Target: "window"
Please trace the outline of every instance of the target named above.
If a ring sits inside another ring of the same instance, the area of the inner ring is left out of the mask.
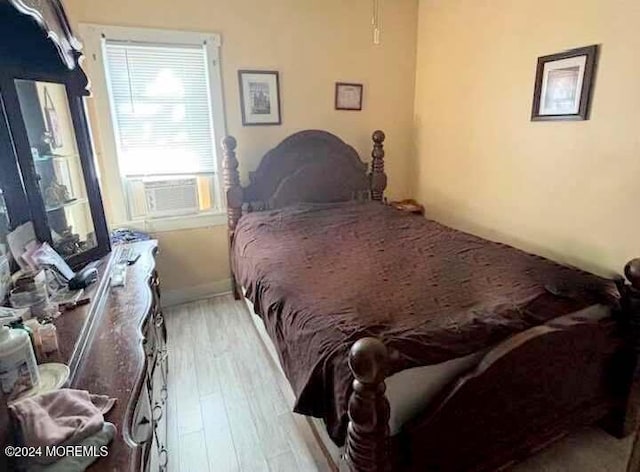
[[[122,222],[132,223],[145,221],[154,229],[154,221],[171,217],[181,218],[220,213],[223,205],[218,177],[221,153],[218,144],[224,135],[223,107],[219,65],[219,36],[194,33],[86,25],[82,29],[88,53],[94,59],[89,71],[94,81],[92,89],[103,98],[97,101],[97,112],[103,144],[103,167],[110,167],[111,185],[104,182],[105,192],[109,197],[113,186],[119,192],[123,208],[113,210]]]

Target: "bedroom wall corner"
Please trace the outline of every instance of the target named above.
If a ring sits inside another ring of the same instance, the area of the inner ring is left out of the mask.
[[[206,298],[231,291],[227,245],[227,226],[213,226],[202,228],[154,233],[153,237],[159,240],[159,251],[157,268],[162,280],[162,306],[171,306]]]
[[[640,22],[640,3],[632,0],[567,0],[559,3],[551,0],[447,0],[420,0],[414,117],[416,156],[415,189],[429,216],[448,225],[605,275],[620,273],[626,261],[640,255],[638,204],[640,197],[640,140],[638,132],[640,125],[640,63],[633,59],[640,46],[637,26]],[[601,44],[599,66],[596,74],[590,121],[530,122],[536,61],[537,57],[591,44]]]

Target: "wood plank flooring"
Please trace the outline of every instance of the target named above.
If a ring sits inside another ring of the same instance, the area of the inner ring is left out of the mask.
[[[257,334],[244,304],[236,302],[230,295],[176,307],[166,311],[169,359],[169,468],[170,472],[243,471],[328,471],[330,468],[304,417],[294,414],[279,387],[275,375],[282,375],[273,364]]]
[[[168,331],[169,371],[168,443],[170,472],[220,472],[233,471],[252,472],[327,471],[331,470],[311,429],[303,417],[293,413],[281,386],[286,381],[271,360],[256,332],[244,303],[234,301],[230,294],[180,306],[166,310]],[[619,441],[596,429],[584,429],[513,468],[509,472],[624,472],[631,445],[630,439]]]

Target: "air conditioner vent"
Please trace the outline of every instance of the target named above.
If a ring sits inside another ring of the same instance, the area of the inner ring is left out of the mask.
[[[175,216],[196,213],[199,211],[199,206],[197,182],[197,177],[185,178],[144,181],[144,189],[148,215],[152,217],[158,217]]]

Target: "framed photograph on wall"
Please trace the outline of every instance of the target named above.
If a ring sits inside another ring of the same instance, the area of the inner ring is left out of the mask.
[[[335,110],[347,110],[358,111],[362,110],[363,92],[363,85],[361,84],[337,82],[335,88]]]
[[[279,96],[279,73],[275,71],[243,70],[238,71],[242,117],[242,124],[246,126],[269,125],[281,125],[280,97]]]
[[[589,120],[590,103],[598,54],[598,45],[592,45],[538,58],[531,121],[565,120]]]

